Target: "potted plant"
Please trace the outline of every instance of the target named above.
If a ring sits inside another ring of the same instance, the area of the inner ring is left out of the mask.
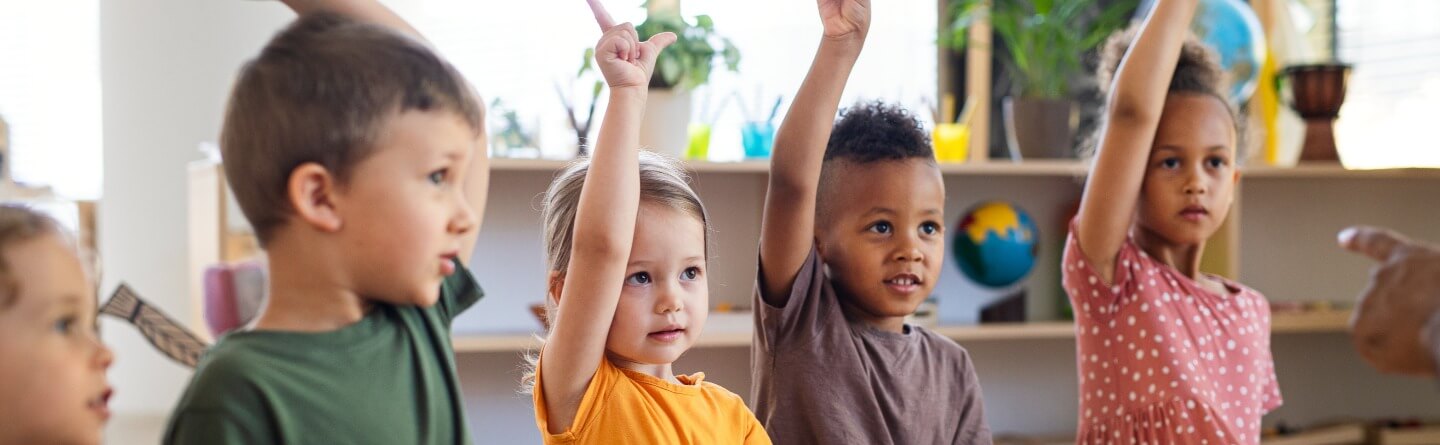
[[[693,24],[681,15],[679,0],[647,0],[644,5],[648,12],[646,20],[635,28],[642,41],[662,32],[674,32],[678,40],[659,54],[651,84],[641,135],[641,145],[681,158],[688,144],[688,133],[692,103],[690,90],[707,83],[717,58],[732,72],[738,69],[740,54],[731,41],[718,35],[715,31],[713,20],[707,15],[698,15],[693,18]]]
[[[582,59],[582,64],[575,77],[571,82],[568,89],[564,88],[557,81],[555,87],[563,106],[566,110],[568,119],[571,129],[575,132],[577,144],[576,157],[588,156],[587,139],[594,121],[593,117],[601,94],[605,87],[604,81],[598,78],[588,79],[586,74],[591,72],[593,78],[596,71],[592,62],[595,56],[593,48],[587,48]],[[572,95],[575,88],[575,80],[588,81],[592,82],[587,92],[589,102],[583,121],[577,114],[579,102],[573,99]]]
[[[1070,95],[1071,78],[1082,71],[1081,57],[1096,47],[1115,31],[1126,25],[1138,0],[1117,0],[1102,6],[1098,0],[1002,0],[998,1],[986,0],[950,0],[948,16],[951,25],[940,36],[941,44],[956,50],[964,49],[968,31],[978,20],[987,20],[1008,51],[1008,56],[1000,59],[1016,85],[1010,96],[1004,97],[1003,108],[1009,144],[1013,153],[1017,151],[1025,157],[1073,157],[1072,140],[1078,121],[1078,106]]]

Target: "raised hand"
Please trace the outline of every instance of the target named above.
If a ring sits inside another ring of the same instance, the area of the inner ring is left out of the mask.
[[[863,38],[867,34],[870,23],[870,0],[817,0],[819,11],[824,29],[824,35],[828,38]]]
[[[647,88],[659,53],[663,49],[676,41],[677,37],[674,33],[667,32],[654,35],[648,40],[643,42],[639,41],[638,35],[632,23],[616,24],[599,0],[587,0],[597,22],[603,33],[596,45],[595,54],[597,64],[610,89],[632,87]]]

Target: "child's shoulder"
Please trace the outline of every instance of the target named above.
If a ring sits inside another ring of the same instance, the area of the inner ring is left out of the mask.
[[[222,406],[235,401],[255,397],[254,390],[261,386],[256,384],[269,374],[264,354],[251,343],[233,334],[223,338],[204,353],[196,367],[194,374],[181,404],[183,408],[187,407],[204,409]]]
[[[265,363],[267,359],[264,345],[246,332],[235,332],[223,337],[208,349],[197,364],[195,374],[197,379],[218,380],[228,380],[237,379],[254,374],[250,371],[266,369]]]
[[[911,325],[912,334],[919,336],[920,340],[935,356],[940,363],[951,366],[962,368],[972,367],[973,363],[967,350],[952,339],[923,327]]]

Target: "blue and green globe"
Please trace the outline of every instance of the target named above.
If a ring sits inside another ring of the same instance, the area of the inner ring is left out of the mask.
[[[1236,104],[1245,103],[1257,88],[1260,68],[1266,56],[1267,46],[1263,29],[1254,10],[1244,0],[1201,0],[1195,15],[1194,32],[1203,42],[1217,53],[1221,67],[1226,71],[1230,84],[1230,100]],[[1154,0],[1144,2],[1137,12],[1136,19],[1143,19],[1154,5]]]
[[[952,241],[952,251],[963,274],[970,279],[984,286],[995,288],[1008,286],[1017,282],[1026,276],[1035,265],[1039,246],[1039,232],[1030,216],[1021,209],[1009,203],[1000,201],[991,201],[979,204],[968,210],[958,222]]]
[[[1231,101],[1241,103],[1249,99],[1257,86],[1260,68],[1266,55],[1265,34],[1256,14],[1247,3],[1240,0],[1204,0],[1196,14],[1196,33],[1204,42],[1215,50],[1219,56],[1221,66],[1227,71],[1231,84]]]

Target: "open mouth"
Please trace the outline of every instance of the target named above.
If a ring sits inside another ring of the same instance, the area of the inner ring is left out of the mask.
[[[102,393],[86,402],[87,407],[94,412],[104,421],[108,420],[111,415],[108,405],[108,401],[113,395],[114,391],[110,388],[106,388]]]
[[[917,275],[908,273],[902,273],[884,280],[886,287],[901,293],[908,293],[917,291],[924,282]]]
[[[449,251],[440,255],[441,263],[441,275],[447,276],[454,273],[455,271],[454,261],[458,258],[458,251]]]

